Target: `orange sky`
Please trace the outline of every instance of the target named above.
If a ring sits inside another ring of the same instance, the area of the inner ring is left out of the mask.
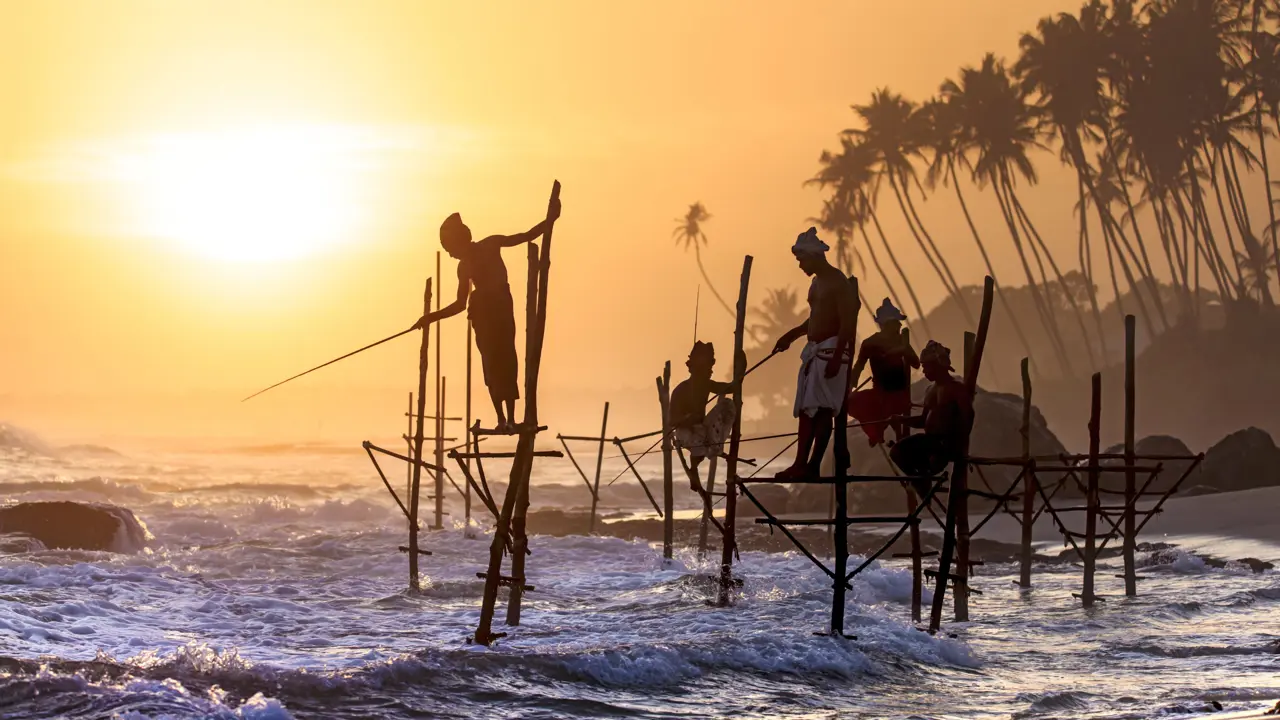
[[[670,239],[675,218],[696,200],[711,210],[704,261],[718,290],[732,298],[744,252],[756,255],[752,302],[769,288],[804,285],[787,247],[820,207],[820,194],[800,184],[815,171],[817,154],[854,120],[848,107],[884,84],[919,100],[987,50],[1011,56],[1020,33],[1065,4],[1040,0],[622,3],[587,0],[549,3],[321,2],[10,2],[0,41],[0,268],[0,417],[67,440],[188,437],[357,440],[398,431],[406,392],[415,384],[416,341],[403,340],[244,405],[238,398],[271,382],[406,326],[416,319],[424,278],[433,270],[439,220],[457,209],[479,234],[522,231],[542,217],[552,178],[563,182],[564,215],[556,229],[548,343],[543,375],[543,414],[558,431],[586,431],[604,400],[613,400],[620,429],[649,430],[654,376],[668,357],[679,367],[689,346],[698,271]],[[1070,205],[1075,183],[1063,173],[1048,172],[1028,203],[1051,244],[1074,257]],[[923,210],[957,275],[977,283],[981,267],[949,194]],[[728,351],[732,323],[704,291],[701,335]],[[461,320],[447,327],[445,369],[461,397]],[[894,213],[883,213],[910,264],[922,267]],[[276,204],[266,223],[236,214],[266,195]],[[523,250],[506,252],[517,299],[523,295]],[[993,199],[978,197],[978,223],[999,230]],[[246,260],[226,248],[264,252],[281,243],[283,258]],[[942,289],[917,271],[923,301],[935,305]],[[1013,273],[1016,261],[1004,245],[996,267]],[[445,257],[445,291],[455,290],[453,261]],[[477,408],[488,405],[477,377]],[[236,201],[203,201],[226,192]]]

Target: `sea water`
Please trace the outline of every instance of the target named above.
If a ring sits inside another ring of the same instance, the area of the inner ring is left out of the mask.
[[[910,571],[897,561],[877,563],[854,580],[847,606],[846,639],[815,635],[829,625],[831,582],[801,554],[744,552],[735,569],[745,582],[732,607],[710,607],[708,586],[695,578],[714,569],[685,548],[665,564],[659,546],[609,537],[533,537],[522,626],[494,628],[510,633],[489,649],[466,643],[476,626],[489,547],[488,525],[423,533],[423,591],[406,593],[405,520],[357,448],[354,453],[55,459],[12,454],[0,461],[0,497],[8,501],[55,499],[113,503],[133,510],[153,537],[136,554],[34,549],[0,555],[0,718],[733,717],[1106,718],[1195,717],[1215,699],[1229,711],[1265,707],[1280,698],[1280,576],[1233,566],[1215,570],[1185,551],[1143,555],[1141,595],[1124,599],[1113,560],[1099,570],[1099,590],[1108,599],[1088,611],[1070,594],[1080,588],[1080,568],[1064,563],[1037,565],[1032,592],[1018,590],[1013,565],[986,565],[973,581],[972,620],[932,637],[909,622]],[[586,494],[579,481],[551,462],[543,464],[533,499]],[[1257,546],[1255,555],[1275,556],[1275,549]]]

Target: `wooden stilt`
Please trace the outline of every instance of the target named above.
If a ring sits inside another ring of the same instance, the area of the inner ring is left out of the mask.
[[[435,420],[434,454],[436,467],[443,467],[444,406],[442,400],[442,347],[443,331],[437,338],[435,350]],[[438,530],[443,528],[442,515],[444,488],[443,470],[433,470],[435,507],[433,522],[430,528]],[[435,308],[438,312],[441,308],[441,298],[443,294],[441,279],[441,252],[437,250],[435,273]]]
[[[1136,541],[1136,516],[1135,431],[1136,372],[1135,367],[1135,315],[1125,315],[1125,369],[1124,450],[1126,467],[1124,493],[1125,500],[1123,554],[1125,589],[1126,596],[1136,596],[1136,567],[1135,563]]]
[[[512,526],[511,588],[506,621],[509,626],[519,626],[522,609],[522,601],[526,580],[526,556],[528,552],[527,513],[530,501],[530,484],[536,432],[536,369],[532,369],[536,358],[540,356],[538,294],[542,280],[539,248],[531,242],[528,247],[528,287],[526,303],[526,375],[525,424],[530,430],[521,434],[513,462],[513,473],[519,472],[518,478],[513,476],[508,491],[515,489],[516,498]],[[528,423],[532,412],[534,422]],[[532,411],[529,403],[534,403]]]
[[[919,622],[921,617],[923,582],[923,559],[919,523],[912,523],[909,530],[910,536],[910,553],[912,564],[912,583],[911,606],[912,618],[914,622]],[[908,514],[915,512],[920,503],[914,489],[908,485],[905,488],[906,510]]]
[[[666,361],[663,374],[657,381],[658,391],[662,421],[663,491],[663,557],[670,560],[673,556],[674,514],[673,460],[672,452],[673,448],[671,437],[670,394],[671,362]]]
[[[409,584],[412,591],[420,590],[418,558],[420,553],[418,547],[418,518],[425,422],[425,401],[430,345],[430,323],[423,323],[422,340],[420,348],[416,427],[413,442],[413,464],[411,486],[409,495],[410,509],[408,553],[409,557]],[[424,294],[424,316],[430,313],[432,296],[432,280],[428,278]]]
[[[698,548],[699,558],[705,557],[708,549],[709,526],[713,521],[713,509],[714,488],[719,458],[713,455],[708,458],[707,480],[704,484],[705,491],[702,495],[703,509],[699,532],[699,544]],[[695,467],[692,472],[697,472]]]
[[[954,572],[956,580],[953,598],[954,617],[957,622],[966,622],[969,618],[968,595],[968,581],[971,574],[969,507],[969,496],[966,471],[964,478],[954,478],[952,485],[952,491],[957,493],[959,504],[954,522],[956,538],[956,566]],[[967,380],[970,375],[974,376],[976,383],[975,352],[976,335],[965,331],[964,336],[964,373]],[[970,391],[970,398],[974,398],[974,391]]]
[[[1085,545],[1083,554],[1084,576],[1081,598],[1085,607],[1091,607],[1096,599],[1095,588],[1096,552],[1099,485],[1098,459],[1100,440],[1101,389],[1101,373],[1096,373],[1092,375],[1091,398],[1091,411],[1089,425],[1090,444],[1086,491],[1086,512]]]
[[[947,516],[944,528],[943,542],[939,557],[939,568],[931,612],[930,633],[936,633],[940,628],[942,611],[945,601],[945,593],[949,581],[953,579],[951,569],[957,534],[956,528],[957,518],[963,504],[960,500],[967,495],[968,453],[968,439],[966,436],[962,456],[954,462],[948,497]],[[989,275],[984,282],[983,304],[970,362],[965,365],[965,384],[971,399],[976,394],[976,385],[989,328],[994,289],[994,281]],[[969,592],[967,587],[956,585],[957,594]]]
[[[527,302],[533,305],[535,322],[526,327],[525,390],[525,418],[520,433],[507,492],[495,526],[487,571],[484,575],[485,585],[479,622],[471,641],[487,646],[504,634],[492,632],[498,588],[504,584],[512,588],[507,618],[508,624],[518,625],[523,594],[526,589],[524,558],[529,549],[525,525],[529,500],[528,486],[537,432],[537,381],[540,369],[540,360],[545,331],[552,226],[549,222],[544,235],[536,277],[531,267]],[[512,541],[512,576],[505,578],[501,574],[503,557],[509,536]],[[558,180],[553,186],[551,202],[557,202],[561,187]],[[530,260],[536,259],[538,250],[531,242]]]
[[[740,283],[740,290],[736,310],[733,362],[734,394],[734,412],[726,472],[725,493],[725,512],[718,602],[723,606],[730,602],[733,582],[732,575],[732,564],[736,548],[737,465],[741,441],[741,421],[743,401],[742,386],[746,371],[745,358],[743,351],[748,292],[753,259],[749,254],[744,260]]]
[[[413,451],[413,413],[414,409],[413,402],[413,392],[408,393],[408,406],[406,414],[406,420],[407,426],[405,435],[406,449],[406,454],[412,457]],[[406,480],[405,499],[409,498],[411,494],[413,469],[410,464],[406,464]]]
[[[469,456],[475,449],[473,444],[472,425],[472,381],[473,331],[471,322],[468,317],[466,336],[466,367],[465,390],[465,437],[464,450]],[[469,531],[472,523],[471,506],[471,485],[469,482],[464,489],[464,527]],[[465,472],[469,477],[471,459],[468,457],[464,459]]]
[[[1032,388],[1029,370],[1029,358],[1022,358],[1021,371],[1023,394],[1023,411],[1021,431],[1022,455],[1024,464],[1022,468],[1023,502],[1021,525],[1020,588],[1031,588],[1032,543],[1034,520],[1034,501],[1037,494],[1036,485],[1038,481],[1032,465],[1030,446],[1030,427],[1032,404]]]
[[[437,432],[435,448],[435,464],[440,470],[435,471],[435,529],[443,529],[443,518],[444,482],[445,478],[444,469],[444,447],[445,415],[447,392],[447,378],[442,376],[439,383],[437,422]],[[440,345],[438,337],[437,342],[437,351]]]
[[[849,522],[848,503],[848,485],[845,481],[850,465],[850,456],[848,448],[848,426],[847,403],[841,402],[834,419],[834,455],[835,467],[833,531],[833,548],[835,571],[831,619],[831,634],[844,637],[845,593],[847,583],[849,554],[848,543]],[[855,300],[854,319],[861,311],[857,278],[850,276],[848,280]],[[846,369],[843,398],[847,398],[851,389],[852,377],[852,361]],[[856,327],[846,350],[852,356],[857,348]]]
[[[592,491],[591,511],[588,530],[589,534],[594,533],[598,506],[600,481],[609,410],[609,405],[607,401],[604,406],[602,425],[598,450],[597,464]]]

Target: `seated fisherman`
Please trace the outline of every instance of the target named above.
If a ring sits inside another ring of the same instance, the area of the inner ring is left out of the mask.
[[[905,316],[887,297],[874,316],[880,331],[865,339],[861,345],[853,370],[853,383],[856,388],[863,369],[870,364],[872,387],[851,393],[847,404],[848,414],[858,422],[873,447],[884,442],[886,428],[892,426],[899,441],[905,436],[900,419],[911,414],[911,368],[920,368],[920,361],[910,344],[908,335],[901,326]]]
[[[734,415],[734,403],[725,395],[733,392],[733,384],[714,381],[712,375],[715,362],[714,346],[710,343],[696,342],[686,363],[691,376],[676,386],[672,392],[669,411],[674,429],[676,445],[688,451],[691,461],[690,486],[695,492],[702,493],[703,489],[697,474],[697,467],[704,458],[718,458],[723,451],[723,445],[731,432]],[[709,413],[705,410],[712,393],[720,396],[716,404]]]
[[[950,350],[931,339],[920,354],[920,360],[925,377],[933,383],[925,397],[922,414],[910,419],[910,425],[924,428],[924,433],[910,436],[899,441],[890,451],[890,457],[905,474],[920,479],[913,483],[922,497],[928,492],[929,484],[922,479],[937,475],[950,463],[962,458],[974,418],[972,402],[965,385],[951,374]]]

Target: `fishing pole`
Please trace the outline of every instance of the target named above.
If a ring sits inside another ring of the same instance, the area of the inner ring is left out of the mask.
[[[242,403],[246,401],[284,384],[335,363],[395,339],[419,329],[417,324],[410,328],[329,361],[267,387],[243,399]]]

